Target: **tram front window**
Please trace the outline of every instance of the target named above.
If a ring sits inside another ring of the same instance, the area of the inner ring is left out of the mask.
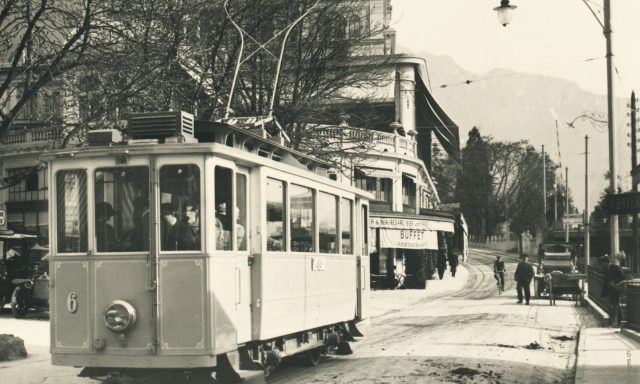
[[[162,166],[160,172],[161,251],[167,251],[200,250],[200,172],[198,166],[191,164]]]
[[[56,173],[56,195],[57,199],[56,203],[57,215],[57,251],[61,253],[74,253],[87,251],[87,179],[85,171],[81,170],[67,170]]]
[[[95,230],[96,248],[98,252],[125,252],[148,251],[149,245],[149,172],[147,167],[116,167],[97,169],[95,175]]]

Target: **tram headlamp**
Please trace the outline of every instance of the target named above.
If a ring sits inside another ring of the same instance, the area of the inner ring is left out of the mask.
[[[104,323],[107,328],[114,332],[123,332],[132,328],[136,321],[137,316],[135,308],[128,302],[121,300],[115,300],[104,310]]]

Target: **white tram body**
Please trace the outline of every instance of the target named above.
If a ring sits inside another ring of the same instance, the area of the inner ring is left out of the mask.
[[[368,216],[368,193],[339,183],[313,171],[324,163],[288,149],[263,130],[240,129],[232,124],[201,121],[195,123],[195,135],[201,141],[161,137],[159,141],[137,139],[117,144],[91,145],[51,152],[41,157],[49,164],[50,205],[51,351],[53,364],[94,368],[94,374],[137,368],[211,368],[219,365],[220,357],[244,348],[254,360],[265,364],[266,352],[278,351],[284,355],[327,344],[330,336],[349,323],[366,318],[369,268],[367,255]],[[150,137],[148,131],[167,123],[168,114],[155,114],[151,120],[142,120],[139,137]],[[178,118],[178,135],[184,134]]]

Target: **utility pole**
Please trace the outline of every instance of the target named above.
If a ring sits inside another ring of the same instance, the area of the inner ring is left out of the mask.
[[[569,193],[568,172],[568,167],[565,167],[565,183],[566,181],[565,190],[566,199],[565,206],[564,215],[563,215],[565,223],[565,242],[568,243],[569,241],[569,224],[567,221],[568,216],[569,212]]]
[[[604,33],[606,41],[606,60],[607,82],[608,131],[609,160],[610,188],[614,194],[618,192],[617,183],[617,171],[616,134],[616,130],[614,122],[614,112],[613,99],[614,95],[613,76],[613,68],[611,14],[611,0],[604,0],[603,6],[604,10]],[[613,258],[619,249],[619,240],[618,215],[612,214],[609,219],[610,227],[610,256]]]
[[[558,203],[557,198],[557,178],[554,183],[554,218],[553,229],[555,232],[558,216],[558,212],[557,207]]]
[[[584,245],[585,269],[585,273],[588,269],[587,267],[590,263],[590,234],[589,225],[590,219],[589,215],[590,210],[589,210],[588,175],[588,142],[589,138],[588,135],[585,135],[585,197],[584,220]]]
[[[637,135],[636,126],[637,122],[636,115],[636,101],[635,92],[632,90],[631,97],[631,101],[630,105],[631,111],[630,115],[631,141],[631,169],[634,170],[637,164]],[[638,214],[634,213],[632,216],[632,251],[630,263],[627,266],[631,267],[632,271],[637,274],[638,270],[639,253],[638,238]],[[638,191],[638,184],[634,181],[631,189],[636,192]]]
[[[544,145],[542,145],[542,159],[543,181],[543,209],[544,227],[546,230],[547,222],[546,212],[547,210],[547,204],[546,199],[547,201],[546,182],[546,157],[545,152]]]

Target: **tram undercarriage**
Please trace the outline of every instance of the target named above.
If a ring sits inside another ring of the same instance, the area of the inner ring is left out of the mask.
[[[352,321],[294,334],[262,342],[253,342],[240,347],[234,355],[235,364],[231,362],[228,354],[217,355],[217,367],[195,368],[191,369],[185,368],[162,369],[154,368],[124,368],[90,367],[85,368],[80,372],[79,377],[88,377],[99,381],[103,384],[180,384],[237,383],[243,380],[235,369],[246,370],[263,370],[266,378],[279,366],[283,359],[296,356],[304,359],[309,366],[318,366],[323,355],[331,354],[340,355],[348,355],[352,353],[349,342],[356,341],[355,337],[363,336]]]

